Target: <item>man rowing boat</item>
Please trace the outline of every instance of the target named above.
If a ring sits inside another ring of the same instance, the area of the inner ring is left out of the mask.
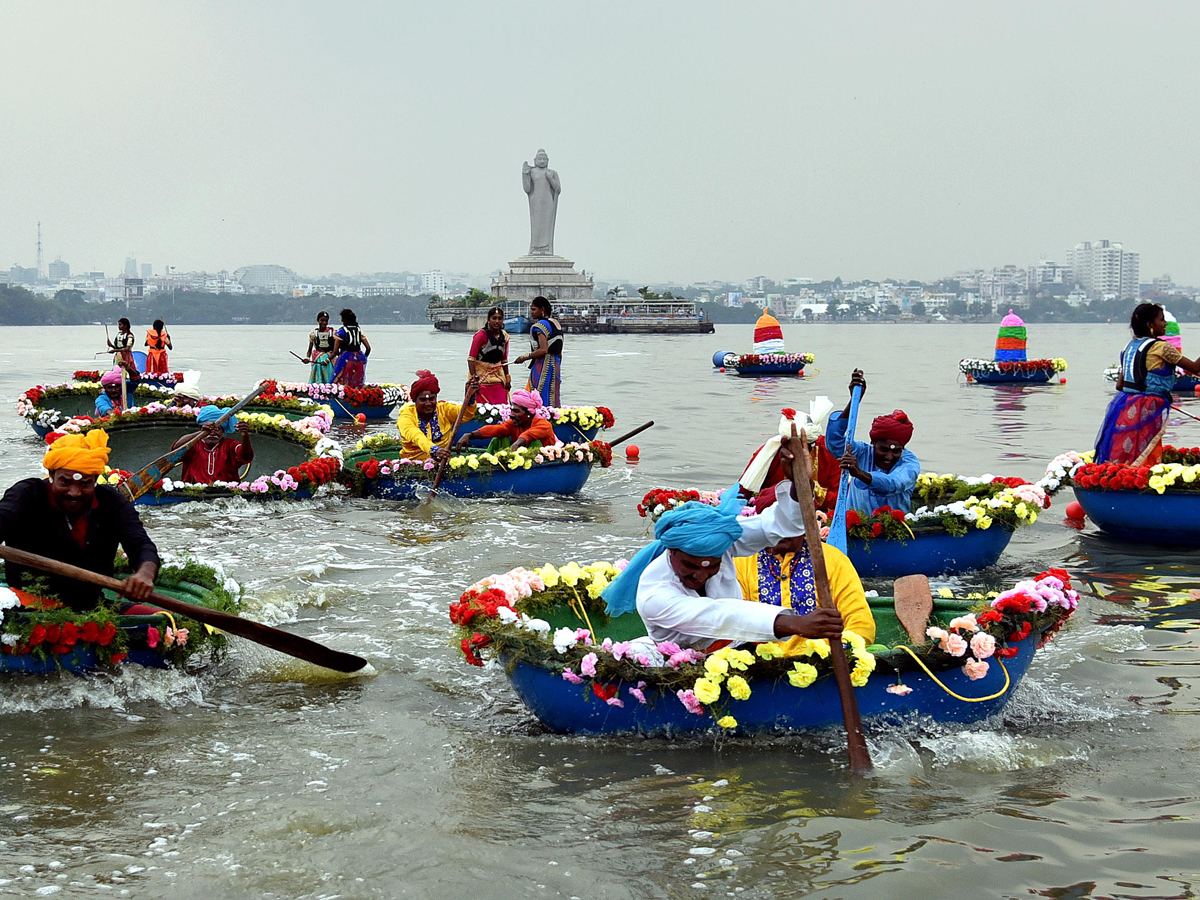
[[[736,485],[726,491],[717,507],[691,501],[666,513],[656,522],[654,542],[640,550],[603,593],[611,617],[636,609],[645,623],[649,637],[657,642],[669,641],[686,648],[707,650],[728,642],[769,641],[796,636],[811,638],[837,638],[843,631],[843,618],[837,609],[816,609],[803,616],[786,607],[746,602],[738,580],[734,557],[752,555],[805,532],[793,484],[781,483],[776,486],[776,502],[756,517],[740,517],[745,502]],[[804,449],[799,437],[787,437],[779,452],[787,465]]]
[[[187,451],[182,460],[181,481],[191,484],[212,484],[217,481],[228,482],[241,481],[240,469],[254,460],[254,454],[249,427],[244,423],[234,424],[237,416],[231,416],[221,425],[217,424],[226,411],[214,405],[206,405],[199,410],[196,421],[201,427],[200,432],[186,435],[175,441],[172,450],[200,437]],[[236,432],[240,438],[232,437]]]
[[[99,428],[84,435],[66,435],[54,441],[42,459],[49,478],[27,478],[10,487],[0,499],[0,540],[7,545],[112,577],[118,545],[125,551],[135,572],[123,581],[124,594],[134,600],[146,600],[153,589],[160,562],[157,549],[146,532],[133,506],[113,487],[97,484],[97,478],[104,472],[109,453],[107,432]],[[84,610],[94,607],[100,597],[100,588],[73,580],[46,575],[6,562],[5,577],[9,588],[31,588],[36,580],[45,580],[48,592],[73,609]]]

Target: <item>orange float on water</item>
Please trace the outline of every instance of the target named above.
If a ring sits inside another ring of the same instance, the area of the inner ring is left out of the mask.
[[[1065,384],[1067,383],[1067,379],[1065,376],[1060,378],[1060,384]]]
[[[719,367],[719,372],[724,373],[725,373],[726,369],[722,366],[723,367]],[[1200,389],[1200,386],[1198,386],[1198,389]]]
[[[1065,512],[1067,517],[1074,520],[1081,520],[1085,519],[1085,512],[1081,504],[1077,501],[1071,501],[1066,507]]]
[[[630,444],[625,451],[626,457],[630,459],[638,459],[640,455],[640,448],[635,444]]]
[[[360,413],[356,415],[356,419],[357,423],[361,424],[365,424],[367,420],[365,413]]]

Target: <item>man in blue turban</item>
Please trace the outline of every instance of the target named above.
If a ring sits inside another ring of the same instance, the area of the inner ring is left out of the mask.
[[[196,419],[201,428],[199,435],[193,433],[180,438],[174,443],[173,448],[181,446],[196,437],[200,437],[183,456],[181,481],[191,484],[212,484],[218,482],[241,482],[241,468],[253,462],[254,454],[248,426],[244,423],[236,423],[236,414],[218,424],[227,411],[214,405],[206,405],[199,410]],[[240,432],[240,438],[231,437]]]
[[[692,501],[665,513],[655,525],[656,540],[639,551],[603,594],[610,615],[616,616],[636,608],[654,642],[671,641],[683,647],[705,650],[722,643],[770,641],[795,635],[813,638],[839,637],[843,624],[839,611],[820,609],[798,616],[790,608],[745,602],[734,565],[734,556],[748,556],[805,532],[794,486],[783,481],[776,487],[777,501],[756,517],[740,517],[744,504],[736,485],[725,491],[716,508]],[[779,452],[788,469],[795,452],[804,452],[799,437],[786,438]]]

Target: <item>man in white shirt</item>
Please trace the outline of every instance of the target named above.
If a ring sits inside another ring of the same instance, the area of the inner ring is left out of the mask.
[[[738,517],[745,503],[735,485],[725,492],[717,508],[692,501],[661,516],[655,527],[656,541],[641,550],[603,593],[610,615],[619,615],[636,606],[654,642],[671,641],[683,647],[709,651],[714,643],[770,641],[795,635],[811,638],[838,638],[842,632],[842,616],[837,610],[819,609],[801,617],[788,608],[745,602],[736,574],[733,557],[750,555],[805,532],[794,485],[782,481],[777,487],[777,502],[755,518]],[[779,450],[788,468],[795,452],[803,452],[800,438],[790,437]]]

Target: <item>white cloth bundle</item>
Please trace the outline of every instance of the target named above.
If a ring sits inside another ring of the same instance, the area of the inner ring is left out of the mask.
[[[183,380],[177,383],[174,388],[175,395],[195,399],[200,399],[202,395],[198,386],[198,382],[201,372],[197,370],[188,370],[183,373]]]
[[[777,435],[770,438],[756,454],[739,481],[740,485],[750,491],[756,493],[762,488],[767,474],[785,438],[791,436],[791,428],[794,423],[798,434],[802,430],[810,444],[815,442],[823,433],[828,419],[835,407],[828,397],[820,396],[810,401],[808,414],[797,411],[791,419],[786,413],[781,417]]]

